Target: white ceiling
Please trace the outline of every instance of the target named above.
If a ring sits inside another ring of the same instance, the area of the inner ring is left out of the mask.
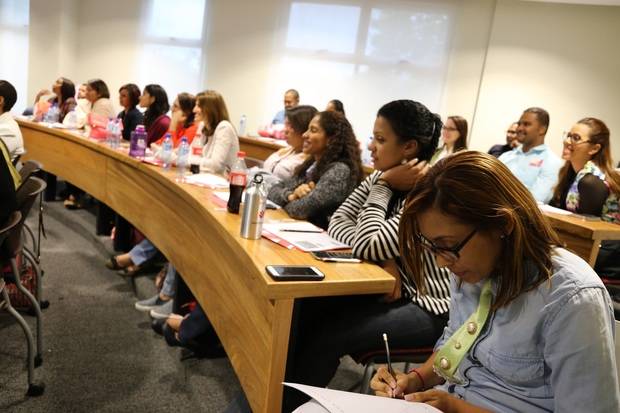
[[[525,0],[528,1],[546,2],[555,3],[567,3],[571,4],[592,5],[599,5],[616,6],[620,6],[620,0]]]

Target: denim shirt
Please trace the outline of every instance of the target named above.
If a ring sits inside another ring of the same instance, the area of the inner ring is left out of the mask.
[[[620,392],[615,360],[614,329],[614,316],[610,298],[600,279],[584,260],[559,247],[552,256],[553,268],[551,281],[543,283],[533,290],[522,294],[506,306],[490,314],[485,326],[458,368],[457,375],[464,381],[460,385],[446,383],[438,387],[474,405],[500,412],[620,412]],[[450,317],[448,324],[436,345],[436,350],[454,333],[476,309],[483,283],[458,285],[456,277],[452,275]],[[494,284],[494,295],[498,287]]]
[[[547,145],[543,144],[530,149],[528,152],[523,152],[521,145],[511,151],[503,153],[499,158],[511,171],[528,189],[537,201],[545,203],[549,202],[552,196],[552,192],[557,182],[559,171],[562,165],[561,159],[551,151]]]

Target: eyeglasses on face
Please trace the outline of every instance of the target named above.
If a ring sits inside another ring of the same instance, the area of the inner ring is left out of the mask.
[[[563,140],[566,141],[568,140],[571,144],[576,145],[589,142],[589,140],[582,138],[579,134],[567,132],[563,132]]]
[[[442,247],[438,246],[432,241],[425,237],[420,233],[417,234],[417,237],[420,242],[421,246],[428,251],[436,256],[439,256],[446,261],[449,265],[454,263],[460,259],[460,252],[468,242],[476,233],[478,229],[474,229],[466,238],[453,247]]]
[[[441,130],[442,129],[444,131],[457,131],[458,129],[454,127],[442,126]]]

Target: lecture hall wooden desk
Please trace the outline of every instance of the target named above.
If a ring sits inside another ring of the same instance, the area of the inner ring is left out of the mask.
[[[273,413],[281,409],[282,391],[294,299],[303,297],[337,295],[383,293],[390,292],[394,284],[393,277],[373,264],[336,264],[319,262],[302,252],[288,250],[267,240],[247,240],[239,237],[240,217],[226,212],[211,201],[211,190],[175,182],[175,170],[167,172],[160,168],[140,162],[106,146],[73,133],[19,120],[28,156],[43,163],[45,169],[68,180],[120,213],[150,239],[176,267],[208,315],[220,338],[253,410],[257,412]],[[264,267],[269,264],[307,264],[317,265],[327,276],[323,282],[276,282],[266,275]],[[268,210],[266,219],[284,217],[285,212]]]
[[[239,137],[240,145],[240,150],[245,151],[247,156],[253,158],[264,161],[270,155],[274,152],[286,146],[281,143],[284,141],[270,138],[243,136]],[[374,170],[372,166],[364,165],[363,168],[365,176],[370,175]]]
[[[589,263],[591,267],[594,267],[599,250],[601,241],[610,240],[620,240],[620,225],[602,221],[587,221],[577,215],[567,215],[559,214],[547,211],[543,211],[544,215],[548,218],[551,224],[566,247],[571,250]]]

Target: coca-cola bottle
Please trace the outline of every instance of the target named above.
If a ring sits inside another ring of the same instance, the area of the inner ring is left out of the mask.
[[[240,209],[240,205],[244,188],[245,188],[247,181],[247,167],[244,159],[246,155],[242,150],[237,153],[237,158],[229,174],[230,191],[229,199],[227,205],[228,212],[238,214]]]

